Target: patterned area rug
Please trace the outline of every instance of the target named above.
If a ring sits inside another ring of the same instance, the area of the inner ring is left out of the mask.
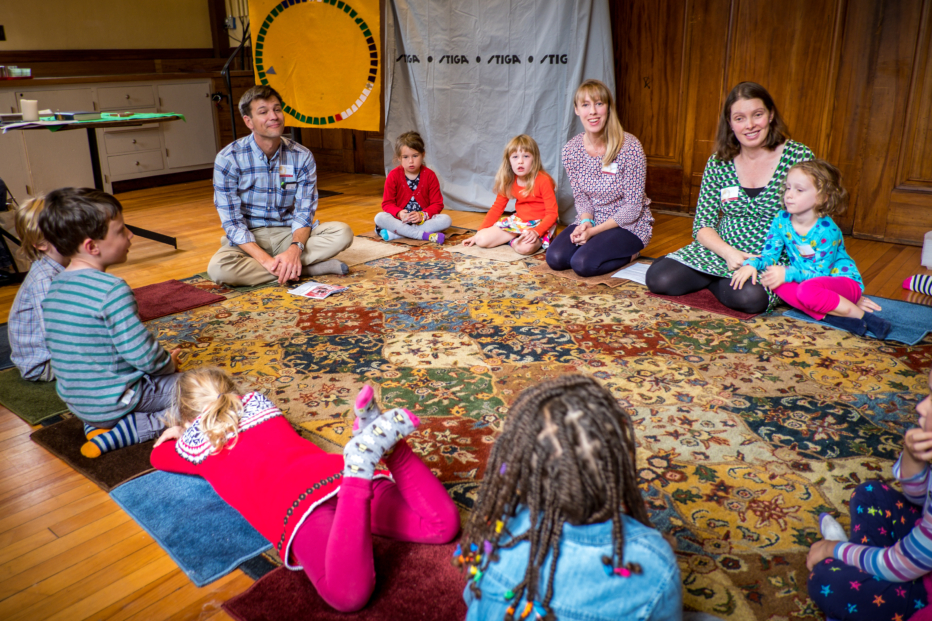
[[[638,430],[640,478],[654,523],[676,542],[687,606],[729,619],[822,619],[807,596],[805,559],[809,544],[818,538],[817,515],[833,511],[847,527],[847,499],[855,484],[873,477],[888,477],[932,363],[932,338],[913,347],[894,346],[770,314],[744,322],[647,296],[645,288],[630,282],[614,289],[590,287],[530,270],[537,258],[507,263],[478,259],[427,246],[363,265],[338,281],[350,289],[319,302],[297,297],[276,286],[238,295],[220,303],[148,323],[166,345],[184,347],[184,366],[219,365],[238,377],[244,388],[263,391],[279,404],[300,433],[326,449],[337,452],[350,436],[351,401],[362,383],[371,382],[384,406],[409,406],[422,420],[412,444],[464,510],[468,510],[510,403],[527,385],[567,372],[587,372],[602,381],[632,413]],[[185,282],[213,290],[217,285],[195,276]]]

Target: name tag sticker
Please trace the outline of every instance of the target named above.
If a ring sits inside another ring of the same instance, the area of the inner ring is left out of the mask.
[[[797,249],[801,256],[806,257],[812,256],[816,254],[816,251],[810,246],[806,244],[796,244]]]
[[[614,175],[618,173],[618,167],[617,162],[612,162],[610,165],[602,167],[601,172],[607,174],[612,174]]]
[[[732,187],[724,188],[721,191],[721,201],[725,202],[737,200],[739,199],[739,195],[740,189],[737,185]]]
[[[289,165],[281,165],[280,167],[279,174],[281,178],[294,178],[294,167]]]
[[[125,391],[121,397],[120,403],[124,405],[129,405],[132,401],[135,395],[136,389],[130,388]]]

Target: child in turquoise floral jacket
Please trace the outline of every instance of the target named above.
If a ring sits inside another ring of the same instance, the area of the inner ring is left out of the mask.
[[[817,159],[797,163],[787,174],[783,198],[785,210],[775,217],[767,234],[761,256],[750,257],[732,277],[732,286],[739,289],[749,277],[756,283],[760,271],[760,283],[770,289],[786,303],[816,319],[860,335],[869,330],[881,340],[890,332],[890,323],[859,306],[864,288],[863,281],[854,262],[845,250],[842,232],[831,218],[832,214],[844,212],[849,196],[842,185],[839,171],[829,163]],[[789,266],[782,266],[777,264],[784,252],[789,260]]]

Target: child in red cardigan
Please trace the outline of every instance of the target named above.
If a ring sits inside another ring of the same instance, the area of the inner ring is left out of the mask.
[[[537,143],[529,136],[522,134],[512,139],[505,148],[503,160],[495,179],[494,190],[498,196],[490,209],[477,234],[463,241],[463,245],[490,248],[509,243],[517,253],[530,256],[542,248],[548,247],[555,231],[558,213],[553,180],[543,169]],[[516,198],[515,215],[502,217],[508,201]]]
[[[400,164],[387,175],[383,196],[382,211],[375,216],[376,229],[386,242],[403,237],[443,244],[445,237],[442,231],[451,226],[452,222],[450,216],[440,213],[444,207],[438,180],[434,172],[423,164],[425,152],[424,142],[418,133],[412,131],[400,135],[395,141],[395,158]]]
[[[444,488],[403,439],[419,425],[417,417],[403,408],[381,413],[368,385],[357,396],[355,434],[345,447],[343,455],[328,454],[296,433],[278,408],[259,392],[238,396],[231,378],[217,368],[203,368],[186,372],[176,385],[175,426],[168,428],[158,440],[150,458],[156,469],[202,476],[274,546],[289,569],[304,571],[325,601],[341,612],[357,611],[367,603],[375,584],[372,533],[407,541],[438,544],[452,541],[459,529],[459,513]],[[375,470],[381,458],[389,472]]]

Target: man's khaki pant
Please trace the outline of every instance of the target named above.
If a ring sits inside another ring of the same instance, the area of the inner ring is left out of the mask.
[[[233,286],[253,286],[276,280],[275,276],[264,268],[261,264],[238,247],[229,245],[227,238],[223,236],[221,247],[210,260],[207,270],[209,276],[213,281]],[[312,231],[301,258],[302,265],[306,266],[330,259],[350,246],[353,240],[353,233],[349,226],[340,222],[327,222],[321,224]],[[288,249],[292,240],[292,232],[290,227],[252,228],[257,244],[272,257],[277,256]]]

